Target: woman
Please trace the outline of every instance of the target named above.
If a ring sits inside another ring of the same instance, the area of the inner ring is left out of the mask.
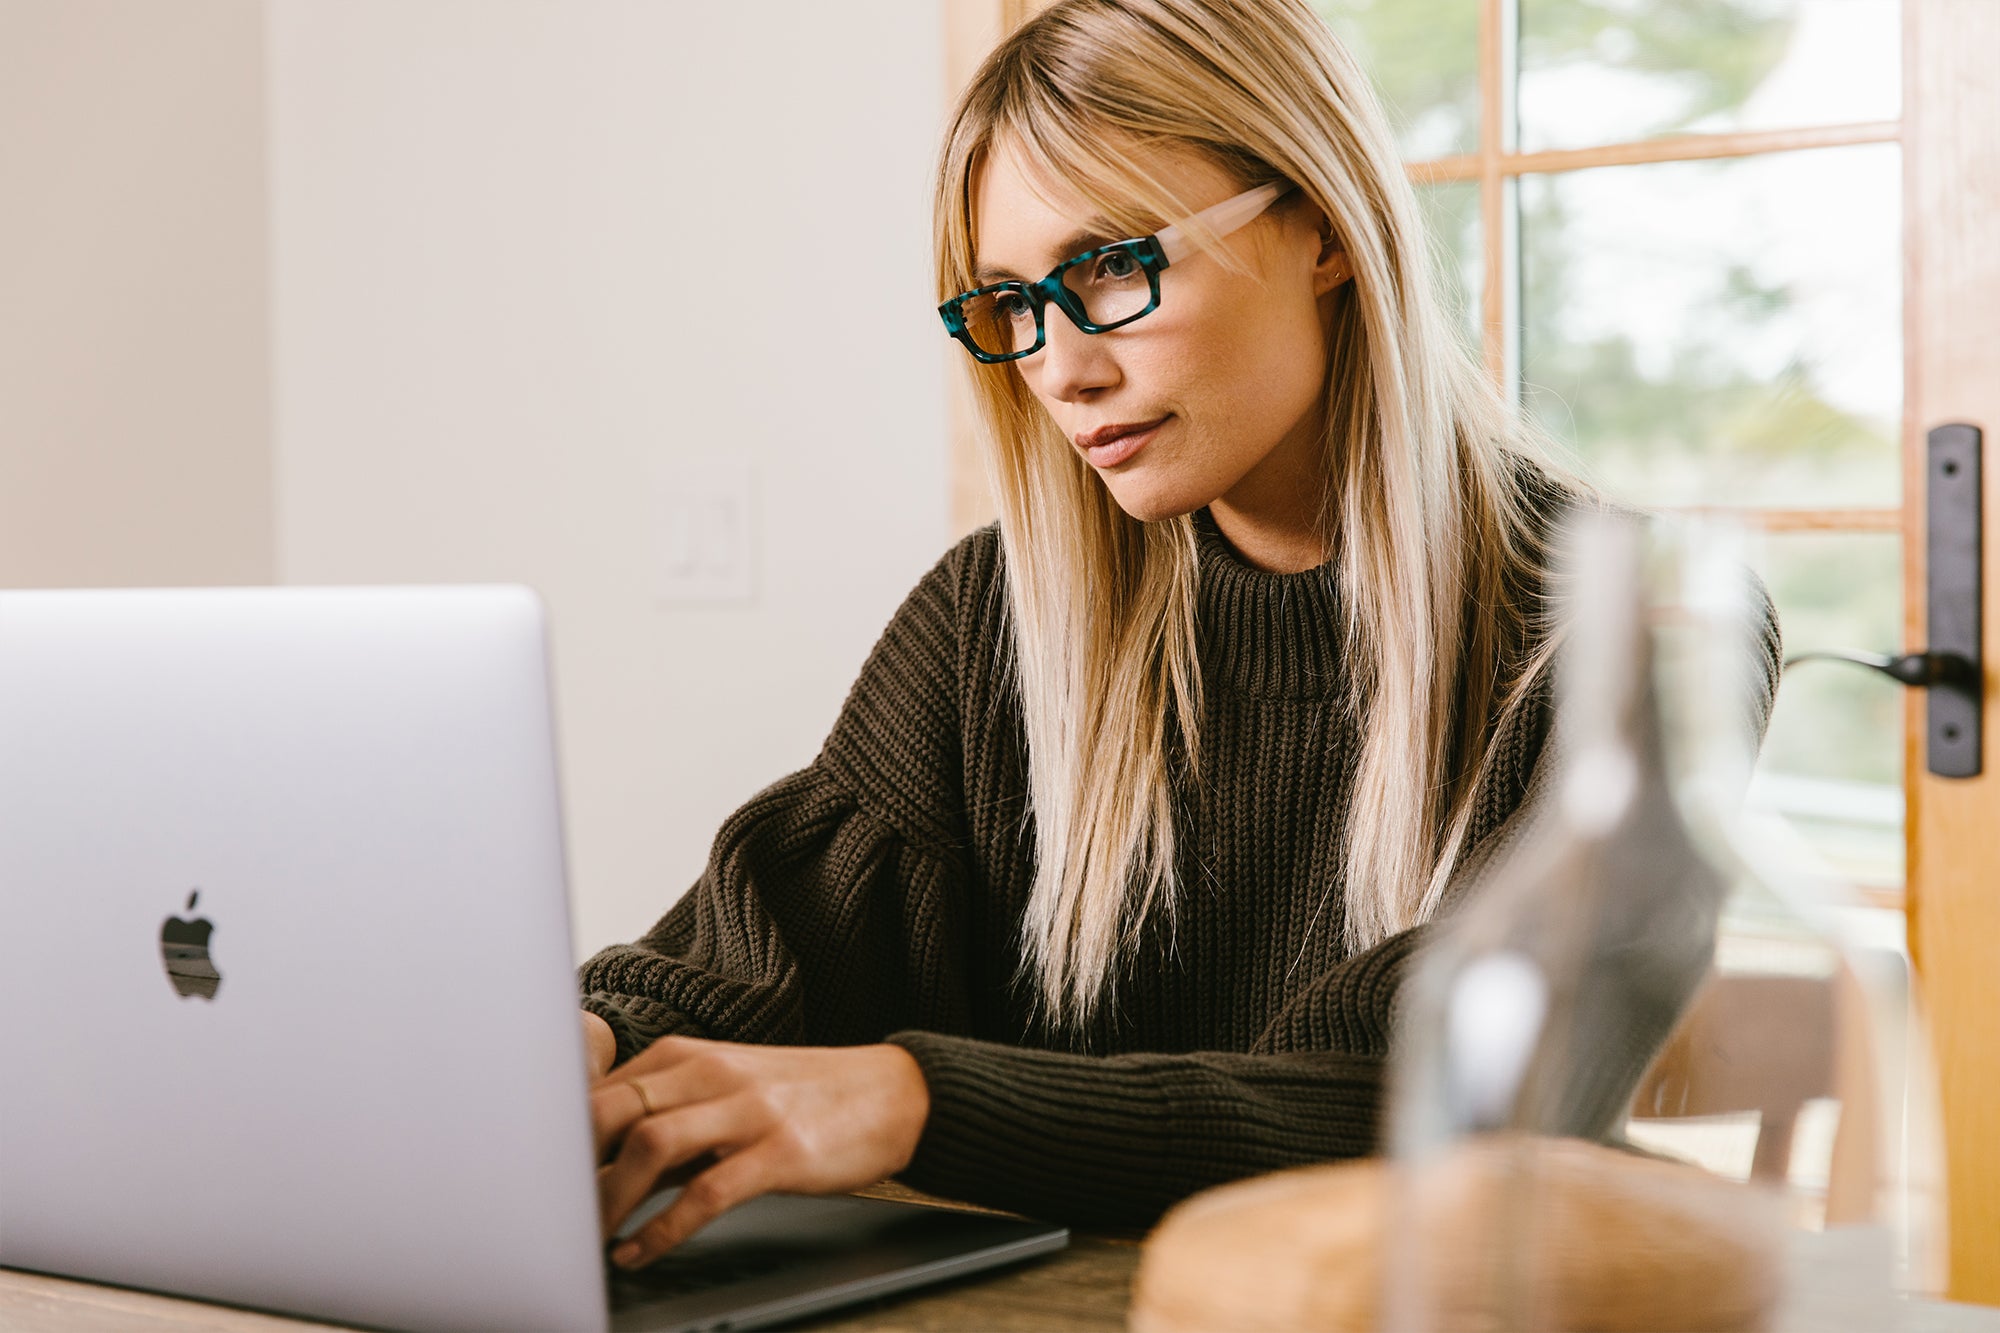
[[[935,207],[941,314],[967,352],[1000,519],[946,553],[893,617],[814,764],[758,794],[723,826],[703,877],[642,940],[602,951],[582,969],[607,1232],[664,1179],[688,1179],[687,1191],[613,1260],[642,1265],[733,1204],[768,1189],[831,1193],[894,1175],[935,1192],[1085,1223],[1142,1224],[1191,1191],[1237,1176],[1373,1148],[1396,979],[1429,920],[1476,876],[1479,856],[1534,813],[1529,781],[1548,723],[1544,668],[1553,642],[1540,610],[1552,520],[1576,490],[1544,469],[1442,310],[1412,193],[1365,78],[1304,0],[1062,0],[996,48],[962,96],[942,152]]]

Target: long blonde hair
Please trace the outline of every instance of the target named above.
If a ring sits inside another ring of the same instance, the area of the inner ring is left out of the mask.
[[[1415,198],[1367,79],[1306,0],[1061,0],[1003,40],[959,97],[940,156],[934,212],[939,300],[974,287],[973,182],[1003,138],[1041,178],[1065,183],[1129,235],[1143,235],[1196,210],[1107,139],[1195,149],[1250,186],[1275,179],[1293,183],[1330,218],[1354,276],[1329,333],[1323,530],[1331,536],[1362,747],[1346,833],[1344,943],[1360,950],[1432,916],[1465,844],[1497,716],[1520,705],[1548,653],[1523,653],[1536,617],[1521,593],[1546,575],[1546,545],[1521,483],[1540,453],[1459,337],[1441,295]],[[1022,928],[1023,971],[1048,1022],[1074,1031],[1110,999],[1119,963],[1155,911],[1171,926],[1176,896],[1176,773],[1199,777],[1202,690],[1196,652],[1197,543],[1192,515],[1148,524],[1128,517],[1008,364],[979,365],[966,358],[1005,554],[1013,671],[1025,722],[1037,865]]]

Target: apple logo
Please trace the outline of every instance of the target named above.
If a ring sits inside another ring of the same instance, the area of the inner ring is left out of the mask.
[[[169,980],[182,998],[197,996],[210,1000],[215,997],[222,977],[211,962],[209,946],[213,923],[205,918],[168,917],[161,930],[162,955]],[[189,895],[186,910],[193,912],[199,892],[198,888]]]

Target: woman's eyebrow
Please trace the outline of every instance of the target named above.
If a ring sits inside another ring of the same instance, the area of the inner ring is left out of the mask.
[[[1110,243],[1114,238],[1111,234],[1111,224],[1107,219],[1097,218],[1092,221],[1091,227],[1074,232],[1056,244],[1051,251],[1051,266],[1097,245]],[[983,264],[974,269],[974,280],[980,284],[1005,280],[1030,281],[1002,266]]]

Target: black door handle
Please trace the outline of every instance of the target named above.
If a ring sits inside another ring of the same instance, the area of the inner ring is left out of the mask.
[[[1808,651],[1786,659],[1785,667],[1809,660],[1842,661],[1870,668],[1904,684],[1927,689],[1927,767],[1932,774],[1949,777],[1977,777],[1982,767],[1983,673],[1981,650],[1982,538],[1980,484],[1982,433],[1979,427],[1963,422],[1935,426],[1927,436],[1927,610],[1929,650],[1895,656],[1839,651]]]
[[[1861,652],[1828,650],[1803,652],[1786,658],[1784,664],[1787,669],[1800,662],[1823,660],[1844,662],[1869,668],[1906,685],[1925,687],[1940,685],[1969,686],[1975,682],[1977,674],[1975,664],[1961,654],[1922,652],[1894,656]]]

